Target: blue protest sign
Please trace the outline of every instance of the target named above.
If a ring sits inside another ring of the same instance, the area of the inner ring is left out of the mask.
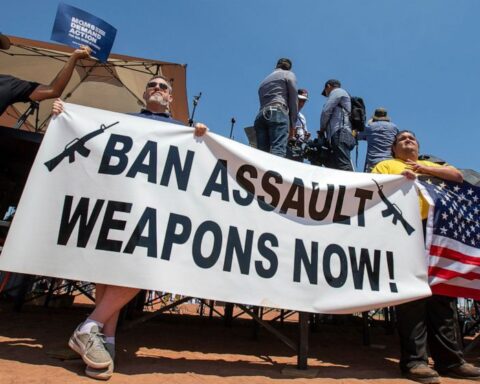
[[[112,47],[116,34],[117,30],[109,24],[101,19],[82,10],[66,4],[60,3],[58,7],[55,21],[52,32],[51,39],[71,46],[77,48],[81,45],[89,45],[92,49],[92,56],[97,58],[102,62],[106,62]]]

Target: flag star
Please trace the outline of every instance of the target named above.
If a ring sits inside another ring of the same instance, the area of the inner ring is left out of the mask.
[[[448,225],[450,229],[453,229],[454,225],[452,222],[449,222]]]
[[[445,212],[442,213],[442,218],[443,220],[447,220],[448,218],[448,214]]]
[[[473,202],[472,204],[472,200],[468,200],[468,205],[469,207],[472,206]]]
[[[458,192],[460,189],[461,188],[457,185],[455,185],[453,189],[454,189],[455,192]]]
[[[475,203],[479,200],[478,196],[476,195],[474,195],[473,198],[472,198]]]
[[[461,193],[459,196],[460,200],[461,201],[466,200],[465,194]]]
[[[463,240],[461,241],[465,243],[466,239],[465,235],[462,235],[461,239]]]
[[[459,232],[455,231],[453,233],[454,238],[457,238],[458,237],[458,233]]]
[[[454,212],[454,209],[451,207],[449,207],[449,212],[452,216]]]
[[[469,232],[471,231],[467,229],[466,232],[465,231],[467,237],[470,237],[471,232]]]
[[[476,236],[478,241],[479,240],[480,242],[480,233],[479,232]]]
[[[427,184],[432,185],[433,184],[430,178],[429,177],[426,181]]]
[[[447,204],[447,202],[443,199],[441,199],[441,204],[444,206],[448,205]]]
[[[472,195],[474,192],[472,188],[469,188],[467,192],[468,195]]]
[[[458,217],[455,217],[454,220],[455,224],[458,224]]]
[[[478,215],[480,211],[479,210],[476,206],[473,210],[475,215]]]
[[[440,231],[442,235],[446,235],[447,231],[448,231],[447,228],[443,227],[439,229],[441,230]]]
[[[470,227],[471,232],[474,233],[475,233],[475,227],[476,226],[472,225]]]
[[[439,185],[439,187],[443,190],[447,185],[442,181]]]
[[[471,245],[474,246],[476,245],[475,241],[473,238],[471,241]]]

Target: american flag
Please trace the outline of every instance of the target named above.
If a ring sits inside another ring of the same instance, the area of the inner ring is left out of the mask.
[[[480,188],[466,182],[460,183],[449,182],[433,178],[423,177],[419,179],[421,189],[427,192],[428,196],[424,195],[434,207],[430,209],[427,227],[426,244],[429,263],[429,282],[433,293],[449,296],[471,298],[480,300]]]

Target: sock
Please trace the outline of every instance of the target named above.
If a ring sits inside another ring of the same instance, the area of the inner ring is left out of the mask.
[[[87,318],[80,327],[79,332],[82,333],[90,333],[91,330],[93,326],[97,326],[99,329],[100,330],[102,329],[104,324],[94,320]]]
[[[115,336],[108,336],[105,338],[105,342],[109,344],[115,345]]]

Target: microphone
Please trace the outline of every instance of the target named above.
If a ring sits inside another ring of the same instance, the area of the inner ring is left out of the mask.
[[[231,128],[229,138],[232,139],[233,139],[233,133],[234,125],[236,122],[235,117],[232,117],[231,120]]]

